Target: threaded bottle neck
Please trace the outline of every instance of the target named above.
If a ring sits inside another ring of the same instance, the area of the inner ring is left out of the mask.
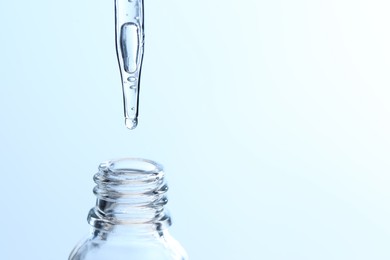
[[[164,174],[162,166],[155,162],[143,159],[126,158],[105,162],[100,164],[98,173],[95,174],[94,179],[96,185],[93,191],[97,198],[96,202],[96,206],[92,208],[88,216],[88,221],[95,229],[106,230],[111,230],[114,226],[121,225],[130,225],[134,227],[147,226],[160,230],[170,226],[171,220],[164,207],[168,202],[166,194],[168,187],[164,178]]]

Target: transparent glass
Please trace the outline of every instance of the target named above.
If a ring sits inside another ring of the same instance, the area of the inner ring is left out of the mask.
[[[88,221],[92,228],[89,236],[78,244],[70,254],[69,260],[188,260],[186,252],[176,240],[170,236],[167,228],[171,225],[171,219],[165,208],[167,201],[166,193],[168,189],[165,179],[162,166],[152,161],[142,159],[126,158],[100,164],[98,173],[94,177],[96,185],[93,191],[97,198],[95,207],[91,209],[88,215]]]
[[[140,80],[144,49],[144,7],[143,0],[115,0],[115,28],[116,48],[122,83],[124,107],[125,123],[129,129],[133,129],[137,126],[138,122],[139,94],[140,88]]]

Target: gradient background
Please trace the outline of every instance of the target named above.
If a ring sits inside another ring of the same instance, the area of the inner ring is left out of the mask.
[[[390,75],[390,2],[383,0],[275,0],[151,1],[145,0],[146,45],[142,83],[139,126],[134,132],[124,128],[120,80],[114,46],[113,1],[72,0],[60,1],[39,0],[35,1],[0,1],[1,58],[0,96],[1,210],[1,260],[43,260],[66,259],[73,246],[89,229],[85,216],[94,203],[92,177],[101,161],[113,158],[131,156],[156,160],[165,166],[170,187],[170,209],[174,222],[172,233],[184,246],[193,260],[262,260],[390,260],[390,160]]]

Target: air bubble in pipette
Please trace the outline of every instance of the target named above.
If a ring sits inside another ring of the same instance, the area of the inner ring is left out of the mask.
[[[123,61],[124,61],[124,68],[126,72],[130,73],[134,73],[137,69],[138,54],[139,38],[138,31],[138,27],[136,24],[132,23],[126,23],[122,26],[121,33],[121,37],[120,41]]]

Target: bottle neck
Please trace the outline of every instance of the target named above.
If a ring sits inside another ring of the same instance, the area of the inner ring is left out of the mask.
[[[93,227],[93,231],[102,234],[109,232],[114,234],[131,233],[140,235],[155,232],[161,232],[171,225],[171,219],[164,206],[168,203],[166,194],[168,187],[165,181],[163,169],[161,165],[149,160],[128,158],[114,161],[110,161],[100,164],[98,173],[95,174],[94,179],[96,185],[93,191],[97,198],[95,207],[90,210],[88,217],[89,224]]]

